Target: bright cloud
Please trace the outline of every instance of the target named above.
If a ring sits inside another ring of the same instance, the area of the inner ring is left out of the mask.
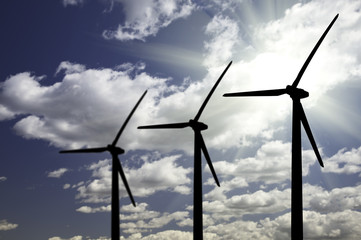
[[[69,5],[74,6],[79,5],[84,3],[84,0],[62,0],[63,2],[64,7],[68,6]]]
[[[48,173],[48,177],[55,178],[60,178],[65,172],[69,171],[69,170],[65,168],[61,168],[57,170],[55,170],[53,171]]]
[[[109,204],[108,206],[96,207],[95,208],[87,206],[83,206],[75,210],[78,212],[87,213],[106,212],[110,212],[111,211],[111,207]]]
[[[239,29],[237,23],[229,18],[218,15],[213,18],[211,22],[206,26],[205,33],[211,36],[211,40],[209,42],[205,42],[205,48],[208,54],[204,61],[206,66],[217,66],[222,65],[226,62],[230,60],[235,50],[235,46],[241,43],[239,35]]]
[[[160,29],[166,27],[174,21],[180,18],[184,18],[190,15],[195,6],[188,0],[169,0],[165,1],[155,0],[147,1],[149,0],[115,0],[115,2],[121,3],[123,7],[126,19],[124,24],[120,24],[116,30],[107,30],[103,32],[103,36],[108,39],[115,39],[123,41],[133,40],[135,39],[145,41],[145,37],[156,35]]]
[[[1,104],[8,112],[0,118],[11,118],[18,115],[31,114],[17,122],[14,128],[21,135],[27,138],[45,139],[57,146],[80,147],[86,145],[103,145],[112,141],[125,118],[144,91],[148,88],[157,87],[157,93],[150,89],[143,104],[150,110],[154,100],[160,92],[167,89],[165,83],[167,79],[152,77],[141,71],[144,66],[138,65],[123,65],[122,70],[102,69],[87,69],[83,66],[66,62],[62,62],[57,70],[58,74],[63,70],[65,75],[62,81],[49,86],[42,86],[40,81],[44,81],[44,77],[36,77],[28,73],[22,73],[9,77],[1,86]],[[137,119],[148,119],[148,112],[140,116],[135,114],[129,126],[135,132]],[[128,144],[135,146],[136,139],[128,137]],[[98,135],[99,139],[93,138]]]
[[[329,172],[341,174],[351,174],[360,173],[361,171],[361,147],[357,148],[359,149],[354,149],[354,148],[349,151],[346,151],[346,147],[340,150],[334,155],[326,160],[327,162],[327,167],[323,169],[323,172]]]
[[[5,219],[6,220],[0,220],[0,231],[5,231],[12,230],[18,227],[18,224],[10,223]]]
[[[188,175],[192,170],[183,167],[175,162],[182,156],[178,155],[173,156],[163,157],[154,161],[145,161],[138,169],[128,169],[125,165],[124,171],[130,186],[132,193],[135,197],[145,197],[153,194],[159,191],[170,191],[182,194],[190,194],[191,190],[189,186],[190,182]],[[77,189],[78,189],[77,199],[82,199],[83,202],[93,203],[110,202],[111,180],[111,160],[102,160],[90,165],[87,169],[92,171],[93,180],[85,184],[81,184]],[[129,198],[122,182],[120,182],[120,196],[122,197]],[[96,210],[87,207],[83,207],[77,211],[88,212],[100,211],[100,209]]]

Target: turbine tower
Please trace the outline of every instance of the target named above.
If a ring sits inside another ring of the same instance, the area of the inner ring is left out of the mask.
[[[74,150],[68,150],[60,151],[60,153],[99,153],[107,151],[111,153],[112,159],[112,175],[111,212],[111,240],[119,240],[120,235],[119,224],[119,188],[118,171],[120,175],[125,187],[127,192],[134,207],[136,206],[135,202],[130,189],[126,178],[121,164],[119,160],[118,155],[123,154],[125,151],[121,148],[116,146],[117,143],[122,133],[133,114],[147,92],[145,91],[132,110],[126,119],[116,136],[113,142],[105,147],[95,148],[78,149]]]
[[[137,128],[142,129],[177,129],[189,127],[193,128],[194,134],[194,188],[193,199],[194,203],[193,210],[193,239],[198,240],[203,240],[203,222],[202,197],[202,167],[201,156],[202,150],[208,165],[211,171],[217,185],[220,186],[217,176],[214,169],[207,149],[204,140],[202,136],[201,131],[205,130],[209,127],[207,125],[198,121],[205,107],[216,88],[226,72],[232,63],[230,62],[217,81],[209,93],[202,105],[194,119],[192,119],[187,122],[164,124],[157,125],[141,126]]]
[[[229,93],[222,95],[225,97],[237,97],[260,96],[278,96],[283,94],[287,94],[292,98],[293,104],[292,129],[292,154],[291,193],[291,239],[303,239],[303,217],[302,213],[303,209],[302,196],[302,169],[301,136],[301,122],[305,130],[318,160],[319,164],[323,167],[323,163],[313,136],[303,108],[300,99],[308,97],[309,93],[306,91],[297,87],[307,67],[315,53],[330,29],[338,17],[338,13],[327,28],[311,52],[291,86],[288,85],[285,89],[278,89],[255,91],[247,92]]]

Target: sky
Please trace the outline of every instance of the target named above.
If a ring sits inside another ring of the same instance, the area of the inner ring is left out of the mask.
[[[360,93],[361,87],[361,2],[355,0],[313,1],[259,0],[196,1],[186,0],[43,0],[29,1],[14,0],[0,2],[0,25],[3,33],[0,48],[0,195],[0,239],[37,239],[60,240],[110,239],[110,212],[111,160],[109,154],[58,154],[63,149],[106,146],[111,143],[122,124],[144,91],[149,90],[117,143],[126,151],[120,158],[137,206],[133,207],[120,181],[120,223],[121,239],[192,239],[193,135],[191,129],[173,130],[136,129],[141,125],[187,121],[195,116],[205,97],[229,62],[233,62],[199,119],[209,126],[202,133],[221,185],[217,187],[203,159],[203,191],[204,239],[290,239],[291,128],[292,100],[287,96],[256,98],[223,98],[223,93],[278,88],[292,84],[309,53],[335,15],[339,13],[339,17],[316,53],[298,86],[311,94],[302,103],[324,163],[324,168],[320,167],[305,133],[302,129],[304,233],[304,239],[359,239],[361,235],[361,127]]]

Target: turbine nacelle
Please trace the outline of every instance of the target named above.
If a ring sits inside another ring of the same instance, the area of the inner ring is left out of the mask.
[[[310,94],[306,91],[302,89],[288,85],[287,85],[286,89],[286,93],[293,99],[298,99],[307,98],[309,95]]]
[[[189,121],[189,125],[193,130],[197,130],[202,131],[208,129],[208,126],[205,124],[201,122],[195,121],[197,120],[190,119]]]

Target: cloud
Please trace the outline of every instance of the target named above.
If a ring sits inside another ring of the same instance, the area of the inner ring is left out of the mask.
[[[357,148],[357,149],[353,148],[349,151],[346,150],[346,148],[340,149],[336,154],[329,158],[324,160],[327,162],[326,168],[322,169],[324,173],[352,174],[359,173],[360,173],[359,177],[360,175],[361,177],[361,147]]]
[[[18,224],[10,223],[5,219],[6,220],[0,220],[0,231],[5,231],[12,230],[18,227]]]
[[[260,146],[253,157],[230,159],[232,160],[224,160],[215,162],[214,167],[222,180],[222,188],[218,189],[216,188],[205,196],[208,197],[212,197],[217,196],[218,200],[224,198],[226,193],[230,191],[235,187],[242,188],[246,187],[251,183],[267,183],[265,184],[284,183],[290,179],[291,169],[291,143],[286,143],[276,140],[274,141],[269,141]],[[312,165],[316,163],[316,156],[312,149],[310,150],[302,150],[302,156],[303,176],[307,176],[309,174],[309,170]]]
[[[107,39],[115,39],[123,41],[127,41],[136,39],[144,41],[149,36],[155,36],[161,28],[166,27],[174,21],[180,18],[184,18],[190,15],[195,6],[188,0],[169,0],[165,1],[155,0],[147,1],[149,0],[139,0],[135,1],[131,0],[115,0],[116,4],[118,2],[122,4],[126,19],[124,24],[120,24],[116,30],[105,30],[102,35]]]
[[[162,157],[156,160],[152,159],[154,156],[141,157],[146,160],[138,169],[124,167],[124,171],[134,197],[147,197],[159,191],[170,191],[188,195],[192,192],[189,186],[191,179],[187,176],[191,171],[191,169],[185,168],[175,162],[180,159],[181,155],[170,156]],[[90,165],[87,169],[92,171],[92,176],[94,179],[78,186],[77,191],[78,189],[77,199],[82,199],[83,202],[93,203],[110,202],[111,180],[111,161],[107,159]],[[122,182],[121,181],[119,186],[120,192],[120,197],[129,198]],[[81,210],[83,210],[91,213],[90,208],[86,207]]]
[[[239,46],[241,41],[239,35],[239,29],[237,23],[229,18],[221,15],[216,15],[212,20],[206,27],[205,32],[207,35],[211,36],[211,40],[204,43],[204,46],[206,50],[206,57],[204,61],[204,64],[209,67],[222,65],[226,62],[230,60],[235,50],[235,46]]]
[[[360,223],[358,219],[360,216],[360,212],[347,210],[346,211],[324,214],[311,211],[304,211],[304,238],[309,239],[357,239],[360,233]],[[216,234],[217,239],[276,239],[283,240],[290,239],[290,213],[286,213],[274,219],[267,218],[263,219],[258,222],[240,220],[225,224],[210,226],[205,229],[205,232]]]
[[[57,170],[55,170],[53,171],[48,173],[48,177],[55,178],[60,178],[65,172],[69,171],[69,170],[65,168],[61,168]]]
[[[361,196],[360,191],[361,187],[360,185],[341,188],[335,188],[328,191],[318,186],[314,186],[307,184],[304,187],[304,207],[308,208],[321,213],[328,212],[336,212],[348,210],[360,210],[361,206]]]
[[[84,3],[84,0],[62,0],[64,7],[67,7],[68,5],[73,6],[80,5]]]
[[[110,212],[111,210],[111,206],[109,205],[105,206],[97,207],[95,208],[87,206],[83,206],[75,210],[78,212],[87,213],[106,212]]]
[[[129,234],[139,233],[143,232],[147,232],[151,229],[156,229],[161,228],[173,221],[177,223],[183,222],[185,220],[189,218],[189,211],[178,211],[171,213],[166,212],[162,213],[154,211],[150,211],[146,209],[148,205],[144,203],[140,206],[144,209],[141,211],[137,211],[128,215],[120,214],[120,218],[129,222],[124,222],[120,224],[120,228],[124,229],[123,231]]]
[[[3,176],[0,177],[0,182],[6,181],[7,179],[7,177]]]
[[[74,148],[86,145],[92,146],[111,142],[126,117],[141,95],[147,88],[157,88],[156,91],[149,89],[146,99],[138,109],[148,106],[149,111],[154,105],[158,94],[168,89],[165,83],[167,79],[152,77],[141,70],[145,67],[141,65],[124,65],[121,70],[103,69],[86,69],[78,64],[64,62],[59,65],[58,72],[63,70],[65,75],[62,81],[49,86],[42,86],[40,82],[45,80],[44,76],[39,77],[33,76],[29,73],[20,73],[10,77],[1,84],[1,105],[9,111],[0,118],[5,119],[26,115],[15,124],[14,128],[17,133],[29,139],[44,139],[56,146],[66,146]],[[135,125],[141,119],[148,119],[149,113],[137,115],[143,111],[137,111],[127,129],[133,129],[134,134],[137,131]],[[131,146],[135,147],[138,141],[133,137],[121,138]]]
[[[49,238],[48,240],[82,240],[83,238],[82,236],[79,235],[69,238],[53,237]]]

